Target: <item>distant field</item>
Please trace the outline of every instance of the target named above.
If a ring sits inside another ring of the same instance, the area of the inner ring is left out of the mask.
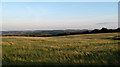
[[[118,33],[101,33],[99,34],[90,34],[72,35],[68,36],[50,37],[26,37],[10,36],[2,37],[2,59],[3,65],[33,65],[56,64],[64,65],[71,64],[88,65],[95,65],[93,64],[102,65],[115,65],[120,64],[118,60],[119,55],[118,54],[118,43],[119,45],[118,41],[119,37],[118,38]]]

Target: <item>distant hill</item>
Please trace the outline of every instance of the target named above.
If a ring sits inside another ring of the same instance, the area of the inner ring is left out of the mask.
[[[120,32],[120,28],[115,29],[111,29],[104,28],[100,29],[88,30],[87,29],[83,30],[74,30],[70,29],[64,30],[41,30],[27,31],[2,31],[2,36],[29,36],[38,37],[36,36],[40,37],[44,37],[45,35],[45,37],[52,36],[57,36],[70,35],[80,34],[84,34],[97,33],[103,33],[116,32]]]
[[[81,31],[82,32],[86,30],[35,30],[33,31],[2,31],[3,35],[17,35],[30,34],[53,34],[51,35],[56,34],[67,32],[75,32],[79,31],[80,32]]]

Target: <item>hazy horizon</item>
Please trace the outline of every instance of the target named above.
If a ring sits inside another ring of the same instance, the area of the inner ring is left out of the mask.
[[[107,27],[102,27],[100,28],[89,29],[83,28],[85,29],[32,29],[20,30],[0,30],[0,32],[3,31],[46,31],[59,30],[90,30],[99,29],[99,30],[103,28],[105,28]],[[116,27],[116,28],[106,28],[108,29],[118,29],[120,27]]]
[[[2,5],[2,15],[3,21],[2,25],[3,31],[20,30],[57,30],[74,29],[96,29],[94,28],[101,29],[102,27],[111,28],[118,28],[118,3],[116,2],[3,2]]]

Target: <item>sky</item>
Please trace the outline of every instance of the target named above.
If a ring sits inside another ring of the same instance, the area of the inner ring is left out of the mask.
[[[2,30],[6,31],[11,30],[53,30],[76,29],[95,29],[95,28],[99,29],[103,27],[110,28],[117,28],[118,26],[118,3],[116,2],[3,2],[2,5]]]
[[[120,0],[2,0],[0,1],[7,2],[118,2]]]

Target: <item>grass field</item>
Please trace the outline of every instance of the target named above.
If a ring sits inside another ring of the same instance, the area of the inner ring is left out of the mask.
[[[51,64],[55,65],[59,64],[62,65],[66,65],[70,64],[72,65],[76,64],[83,65],[116,65],[120,64],[118,58],[119,57],[118,52],[118,44],[120,44],[118,41],[118,33],[101,33],[99,34],[90,34],[72,35],[67,36],[51,37],[20,37],[10,36],[2,37],[2,59],[3,65],[36,65]]]

